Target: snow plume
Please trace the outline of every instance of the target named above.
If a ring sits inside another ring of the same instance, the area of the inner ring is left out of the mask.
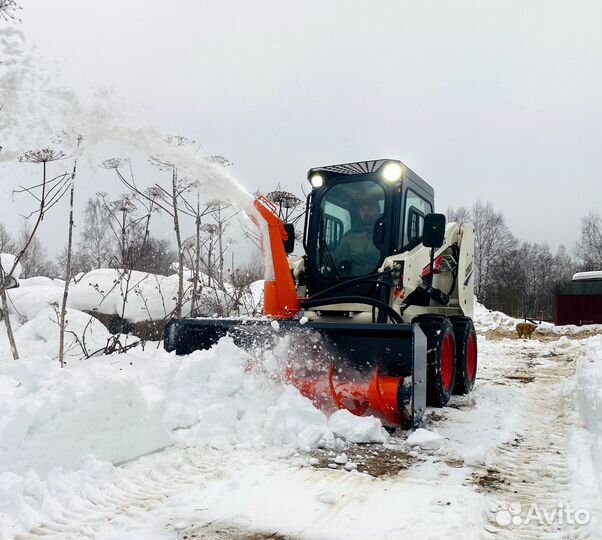
[[[0,131],[3,135],[0,161],[14,160],[24,149],[44,147],[56,143],[64,147],[64,151],[92,165],[99,159],[98,148],[109,145],[126,154],[141,152],[178,169],[180,174],[194,179],[207,201],[218,199],[228,202],[240,208],[249,216],[257,219],[263,236],[267,237],[267,226],[254,208],[254,198],[225,168],[198,155],[194,145],[178,144],[174,137],[164,137],[157,128],[147,125],[137,125],[136,121],[130,120],[126,104],[122,104],[106,90],[99,90],[90,103],[83,103],[73,91],[59,85],[43,60],[33,55],[26,44],[24,35],[17,27],[18,21],[9,21],[13,24],[0,29]],[[273,275],[271,257],[265,256],[266,278]]]

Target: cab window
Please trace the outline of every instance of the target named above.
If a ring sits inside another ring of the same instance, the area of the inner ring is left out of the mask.
[[[406,198],[404,221],[403,243],[402,250],[405,251],[410,250],[420,244],[422,240],[425,215],[433,211],[430,203],[408,188]]]
[[[383,215],[385,203],[385,190],[374,180],[366,180],[336,184],[326,190],[320,203],[320,229],[317,238],[316,260],[318,272],[327,277],[342,276],[359,276],[371,273],[377,268],[381,260],[381,253],[373,240],[375,223]]]

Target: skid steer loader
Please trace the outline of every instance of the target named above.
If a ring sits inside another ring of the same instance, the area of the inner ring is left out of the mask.
[[[356,415],[376,414],[388,425],[409,428],[419,426],[426,405],[445,406],[453,393],[465,394],[474,387],[477,365],[477,340],[472,320],[474,235],[472,225],[446,224],[444,215],[434,213],[434,189],[398,160],[376,160],[310,169],[308,179],[312,188],[307,200],[303,239],[304,257],[290,265],[286,254],[294,250],[294,227],[278,219],[273,203],[260,196],[254,205],[267,224],[269,238],[262,238],[265,250],[269,244],[273,266],[264,286],[264,318],[257,320],[227,319],[201,319],[173,320],[166,326],[164,347],[181,355],[211,346],[228,334],[240,346],[251,349],[285,343],[288,364],[285,377],[304,394],[325,407],[346,408]]]

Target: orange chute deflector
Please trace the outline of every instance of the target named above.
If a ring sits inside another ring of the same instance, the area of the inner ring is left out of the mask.
[[[266,222],[268,227],[269,241],[274,274],[273,279],[264,281],[264,302],[263,313],[267,316],[285,319],[291,319],[298,315],[301,309],[283,242],[289,238],[282,222],[275,213],[276,207],[264,197],[260,196],[255,201],[254,205]],[[265,253],[265,240],[262,236],[262,249]]]

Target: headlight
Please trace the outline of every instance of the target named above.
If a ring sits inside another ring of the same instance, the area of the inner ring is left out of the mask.
[[[403,172],[401,165],[397,163],[389,163],[383,168],[382,173],[383,177],[386,181],[393,182],[400,180]]]
[[[319,174],[314,174],[310,179],[311,185],[315,188],[317,188],[322,187],[323,183],[323,177]]]

